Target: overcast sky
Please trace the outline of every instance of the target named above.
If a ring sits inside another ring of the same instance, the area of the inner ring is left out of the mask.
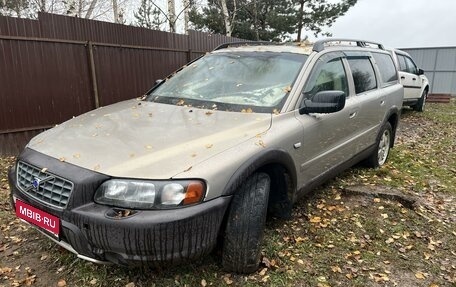
[[[343,16],[338,19],[328,31],[332,33],[334,37],[355,38],[380,42],[389,47],[403,48],[414,47],[423,47],[456,46],[456,0],[358,0],[358,3],[353,7]]]

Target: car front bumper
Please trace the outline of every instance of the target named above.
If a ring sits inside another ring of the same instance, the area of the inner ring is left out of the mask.
[[[125,265],[139,264],[144,265],[165,265],[177,263],[202,256],[210,252],[216,244],[223,218],[231,197],[221,197],[193,206],[169,210],[134,210],[125,214],[125,210],[97,204],[92,200],[96,185],[107,178],[103,175],[98,175],[91,171],[83,170],[84,176],[77,176],[74,171],[79,168],[49,158],[32,150],[26,150],[18,159],[41,168],[44,162],[47,168],[56,174],[74,182],[75,188],[66,208],[56,208],[40,201],[18,188],[15,170],[11,170],[9,177],[12,202],[14,209],[16,200],[20,200],[25,203],[57,217],[60,219],[60,229],[58,238],[38,227],[38,229],[60,245],[82,258],[93,262],[102,263],[109,262]],[[117,216],[123,212],[124,216]]]

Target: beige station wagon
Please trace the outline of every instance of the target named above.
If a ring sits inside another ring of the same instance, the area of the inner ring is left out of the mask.
[[[20,155],[9,175],[12,202],[18,217],[36,227],[51,239],[83,259],[99,263],[163,265],[185,261],[208,254],[217,245],[221,246],[223,268],[236,272],[252,272],[258,267],[266,215],[289,218],[293,203],[304,193],[362,160],[374,168],[384,164],[393,146],[404,94],[392,57],[380,44],[357,40],[325,39],[310,45],[284,45],[258,42],[225,44],[181,69],[154,87],[143,97],[100,108],[72,119],[35,137]]]

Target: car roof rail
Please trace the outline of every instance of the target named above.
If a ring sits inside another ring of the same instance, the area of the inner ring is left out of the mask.
[[[274,45],[280,45],[280,44],[276,42],[260,41],[238,41],[234,42],[228,42],[220,45],[216,47],[213,51],[214,51],[230,47],[235,46],[255,46]]]
[[[377,46],[378,49],[385,50],[383,45],[379,43],[370,41],[360,40],[355,39],[335,38],[327,38],[329,39],[324,39],[316,41],[313,46],[313,51],[319,52],[324,50],[325,48],[325,44],[333,42],[354,42],[359,47],[369,47],[369,45],[372,45]]]

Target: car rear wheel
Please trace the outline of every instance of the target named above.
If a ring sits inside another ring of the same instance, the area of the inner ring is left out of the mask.
[[[374,168],[379,167],[386,163],[390,150],[393,137],[392,129],[391,125],[388,121],[382,128],[376,143],[376,147],[372,154],[366,159],[367,166]]]
[[[265,173],[255,173],[243,184],[235,194],[232,201],[228,216],[227,225],[225,231],[222,253],[222,264],[224,269],[229,272],[246,273],[250,273],[258,270],[261,252],[261,246],[266,218],[270,185],[270,177]]]
[[[425,110],[425,106],[426,102],[427,94],[428,93],[427,90],[424,90],[422,95],[420,99],[418,100],[417,104],[413,106],[413,108],[415,111],[422,112]]]

